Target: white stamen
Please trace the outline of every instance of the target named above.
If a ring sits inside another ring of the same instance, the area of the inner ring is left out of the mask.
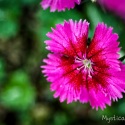
[[[75,63],[77,63],[81,66],[78,66],[77,70],[79,70],[83,69],[84,72],[88,72],[88,76],[91,77],[91,75],[93,72],[92,66],[93,64],[91,61],[91,60],[84,58],[82,59],[78,57],[75,58]]]

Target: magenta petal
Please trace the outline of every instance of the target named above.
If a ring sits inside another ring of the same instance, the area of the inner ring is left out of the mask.
[[[90,97],[89,95],[90,105],[93,107],[91,108],[96,108],[97,111],[99,106],[102,110],[105,108],[106,108],[106,104],[111,105],[111,101],[109,97],[104,93],[102,92],[104,91],[100,91],[96,92],[95,90],[90,90],[89,93]]]
[[[52,13],[53,12],[57,10],[60,11],[65,11],[66,7],[67,9],[74,8],[75,4],[76,2],[76,4],[80,4],[81,0],[44,0],[41,2],[41,7],[42,5],[43,9],[47,9],[49,6]]]
[[[85,103],[87,103],[89,100],[89,93],[86,87],[82,87],[81,90],[80,98],[80,102]]]
[[[103,23],[99,23],[96,28],[95,31],[92,41],[88,49],[88,53],[87,55],[89,59],[90,57],[92,61],[96,63],[99,62],[99,61],[107,64],[107,66],[111,66],[109,67],[115,69],[119,70],[120,69],[119,64],[118,57],[119,59],[120,55],[118,53],[120,49],[119,46],[118,48],[119,42],[116,40],[118,40],[118,36],[117,34],[112,32],[112,28],[110,26],[109,28]]]
[[[73,22],[73,20],[69,20],[69,22],[65,21],[63,26],[60,24],[56,25],[56,29],[52,29],[53,32],[51,33],[47,33],[47,36],[52,40],[48,40],[44,42],[47,44],[47,49],[53,52],[58,53],[59,53],[71,56],[76,56],[76,53],[81,55],[82,54],[86,51],[86,45],[88,34],[88,30],[89,24],[86,20],[82,22],[82,20],[81,19],[78,23],[77,21]]]

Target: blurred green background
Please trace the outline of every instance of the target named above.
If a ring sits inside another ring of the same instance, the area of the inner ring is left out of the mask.
[[[121,55],[124,55],[125,49],[125,21],[116,16],[112,13],[102,8],[96,3],[92,3],[91,0],[84,0],[80,5],[75,7],[75,9],[67,10],[64,12],[60,12],[50,13],[49,9],[43,10],[40,5],[41,0],[0,0],[0,125],[92,125],[90,124],[103,125],[108,124],[107,120],[102,120],[102,116],[105,115],[108,117],[119,116],[125,116],[125,94],[123,99],[118,100],[118,102],[113,102],[111,107],[107,106],[107,108],[103,111],[99,109],[98,111],[92,109],[89,104],[81,104],[78,102],[73,102],[72,104],[60,103],[58,99],[53,99],[53,92],[50,91],[49,87],[50,83],[48,83],[41,72],[40,65],[42,65],[42,59],[46,57],[48,52],[45,48],[44,40],[49,39],[45,36],[47,32],[51,31],[51,27],[55,27],[55,24],[59,23],[63,23],[64,20],[72,19],[77,20],[82,19],[86,19],[90,22],[90,26],[89,37],[92,38],[94,31],[94,29],[98,22],[105,22],[109,26],[114,27],[114,32],[117,32],[119,35],[119,40],[122,47]],[[111,121],[111,125],[118,125],[123,124],[124,121],[117,120],[115,121]]]

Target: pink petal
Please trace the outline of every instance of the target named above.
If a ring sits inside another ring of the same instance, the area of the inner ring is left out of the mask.
[[[96,28],[95,31],[94,35],[89,47],[88,48],[87,53],[87,57],[89,58],[98,65],[97,63],[98,63],[102,64],[101,63],[110,67],[110,68],[114,68],[118,70],[119,70],[119,63],[118,59],[120,56],[118,53],[120,49],[119,50],[118,44],[119,46],[119,42],[117,41],[118,37],[118,35],[114,33],[112,33],[112,29],[110,26],[109,28],[103,23],[99,23]]]
[[[43,9],[47,9],[49,6],[52,13],[53,12],[57,10],[60,11],[65,11],[66,7],[67,9],[74,8],[75,4],[76,2],[76,4],[80,4],[81,0],[44,0],[41,2],[41,7],[42,5]]]
[[[88,26],[89,26],[88,22],[84,21],[83,23],[81,19],[78,23],[77,21],[73,22],[72,20],[69,20],[69,22],[64,21],[64,25],[58,24],[56,27],[56,29],[52,29],[53,32],[52,33],[48,33],[47,36],[52,40],[48,40],[44,42],[48,45],[47,48],[47,49],[53,52],[59,53],[69,56],[74,56],[79,55],[79,56],[83,55],[83,54],[86,50],[86,45],[88,34]]]

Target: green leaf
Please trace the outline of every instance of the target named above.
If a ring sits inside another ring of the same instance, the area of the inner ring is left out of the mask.
[[[34,86],[32,86],[27,74],[22,71],[18,71],[14,73],[13,73],[10,78],[8,83],[5,87],[5,88],[2,89],[1,96],[1,103],[8,107],[15,109],[22,110],[26,109],[33,105],[35,97],[35,91],[33,87]]]
[[[15,36],[18,30],[18,19],[17,21],[18,14],[19,14],[17,9],[7,10],[2,9],[4,10],[2,10],[1,8],[0,13],[0,38],[5,38],[3,39],[8,38],[14,36]],[[14,10],[16,11],[11,11]]]
[[[68,118],[65,113],[58,112],[60,113],[55,114],[54,120],[54,124],[52,125],[68,125],[69,120],[68,119]]]
[[[0,83],[1,85],[4,81],[5,75],[5,69],[4,60],[0,58]]]

